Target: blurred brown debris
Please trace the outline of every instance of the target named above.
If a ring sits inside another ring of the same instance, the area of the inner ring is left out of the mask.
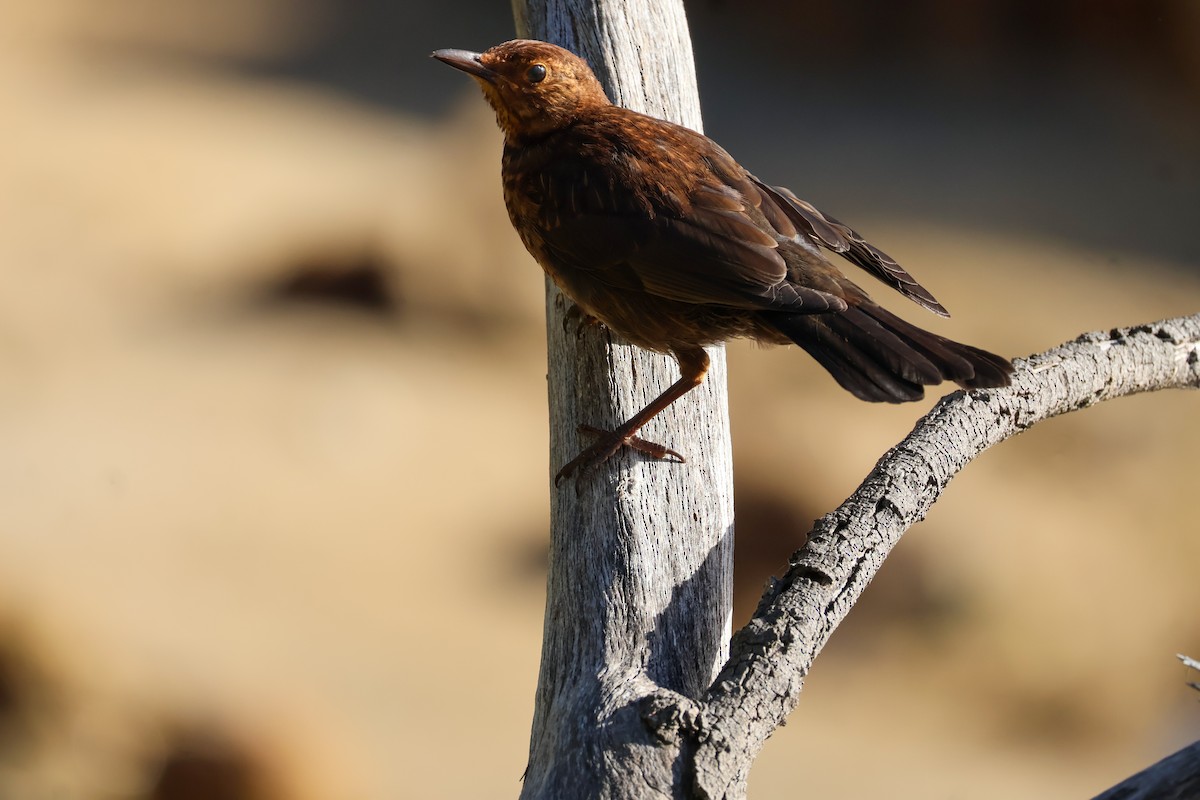
[[[211,730],[180,731],[171,737],[161,756],[150,767],[151,774],[156,774],[146,800],[274,800],[279,796],[268,788],[268,778],[262,765],[248,749]]]
[[[342,306],[385,316],[394,316],[401,310],[402,300],[400,292],[394,285],[399,272],[379,254],[365,251],[361,253],[336,254],[330,258],[310,260],[283,270],[279,278],[264,290],[264,299],[270,302],[307,302]]]

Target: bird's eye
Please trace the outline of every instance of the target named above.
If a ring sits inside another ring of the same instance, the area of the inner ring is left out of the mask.
[[[547,75],[547,68],[542,64],[534,64],[526,71],[526,77],[529,82],[534,84],[539,83],[545,79]]]

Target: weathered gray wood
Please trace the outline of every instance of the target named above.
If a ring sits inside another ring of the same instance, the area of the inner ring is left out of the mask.
[[[1099,795],[1093,800],[1194,800],[1200,796],[1200,741],[1197,741],[1145,769]]]
[[[924,517],[953,477],[980,453],[1046,419],[1126,395],[1169,388],[1200,388],[1200,314],[1128,328],[1086,334],[1061,346],[1019,362],[1012,386],[1005,389],[955,393],[943,399],[900,444],[887,453],[855,493],[837,510],[818,521],[784,577],[768,588],[752,621],[735,635],[729,660],[701,705],[693,768],[699,797],[735,798],[743,795],[746,776],[763,743],[794,707],[813,660],[861,594],[903,532]]]
[[[676,696],[700,698],[727,656],[732,598],[732,476],[723,348],[711,348],[708,379],[648,425],[642,435],[684,453],[686,465],[648,461],[639,455],[619,454],[607,464],[574,477],[552,492],[551,549],[542,658],[523,798],[683,797],[679,744],[667,747],[642,720],[661,708],[671,714]],[[519,36],[562,44],[588,60],[616,103],[700,129],[700,115],[690,43],[682,5],[678,0],[513,1]],[[580,422],[610,428],[626,420],[679,376],[674,360],[623,344],[601,329],[577,334],[575,323],[564,323],[565,303],[555,288],[547,284],[551,475],[588,442],[575,432]]]
[[[769,587],[753,620],[734,637],[731,656],[711,683],[714,667],[722,661],[729,616],[732,539],[729,442],[725,413],[723,352],[714,350],[711,380],[673,407],[644,432],[687,453],[686,467],[649,463],[627,455],[556,490],[552,498],[552,541],[544,642],[524,797],[660,797],[743,798],[751,764],[767,738],[794,707],[812,662],[906,529],[922,519],[956,473],[987,448],[1051,417],[1127,394],[1179,387],[1200,388],[1200,315],[1088,335],[1019,363],[1012,388],[949,395],[883,458],[850,500],[818,522],[784,578]],[[520,35],[557,42],[587,57],[617,102],[699,128],[690,50],[681,7],[672,1],[513,0]],[[552,473],[581,447],[573,428],[579,421],[610,427],[631,415],[677,376],[673,363],[589,332],[581,338],[563,324],[563,301],[550,286],[548,293]]]

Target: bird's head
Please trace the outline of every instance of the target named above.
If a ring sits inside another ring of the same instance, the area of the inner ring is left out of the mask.
[[[611,104],[600,84],[584,60],[565,49],[545,42],[530,40],[511,40],[481,53],[458,50],[437,50],[431,56],[469,74],[479,82],[488,101],[496,111],[498,123],[510,142],[533,139],[569,125],[587,108]]]

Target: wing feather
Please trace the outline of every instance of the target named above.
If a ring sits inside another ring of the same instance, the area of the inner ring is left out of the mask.
[[[540,238],[560,266],[586,271],[595,279],[620,289],[643,291],[677,301],[741,308],[811,313],[842,310],[847,306],[834,283],[818,289],[791,283],[789,266],[779,248],[795,235],[795,227],[787,216],[772,207],[775,223],[763,215],[764,197],[748,174],[726,155],[728,162],[706,157],[707,172],[695,178],[686,198],[662,191],[638,192],[618,187],[614,170],[574,160],[547,168],[538,179],[543,199]]]
[[[767,205],[776,205],[799,229],[821,245],[852,262],[921,306],[941,316],[948,317],[949,313],[937,300],[891,257],[867,242],[855,231],[831,216],[823,213],[784,187],[771,187],[755,179],[756,183],[771,202]]]

